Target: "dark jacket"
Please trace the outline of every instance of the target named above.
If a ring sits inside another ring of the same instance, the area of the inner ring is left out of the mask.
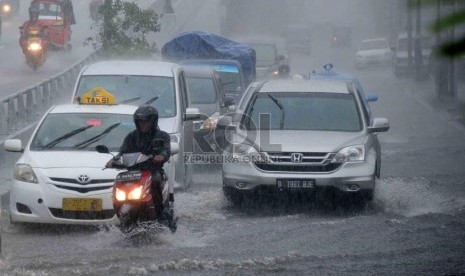
[[[152,132],[147,134],[143,133],[138,128],[126,136],[122,145],[120,149],[120,154],[129,153],[140,152],[146,155],[152,154],[153,156],[160,155],[165,156],[165,162],[168,161],[171,155],[170,138],[169,134],[163,131],[158,128],[154,128]],[[154,149],[152,142],[155,139],[161,139],[163,142],[163,147],[158,150]]]

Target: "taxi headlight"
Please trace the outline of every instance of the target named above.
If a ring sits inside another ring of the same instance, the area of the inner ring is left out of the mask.
[[[363,162],[365,159],[365,146],[363,145],[354,145],[356,146],[352,146],[346,147],[340,150],[334,157],[332,161],[332,163],[336,163],[357,162]]]
[[[141,198],[142,192],[142,186],[139,186],[135,188],[128,193],[127,198],[129,200],[139,200]]]
[[[14,173],[14,179],[20,181],[32,183],[38,183],[37,177],[36,176],[33,170],[30,165],[24,164],[18,164],[15,166]]]

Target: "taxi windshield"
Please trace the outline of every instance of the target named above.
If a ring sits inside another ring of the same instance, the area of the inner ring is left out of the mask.
[[[247,118],[245,125],[249,131],[258,129],[267,130],[303,130],[356,132],[362,130],[362,122],[354,96],[352,94],[324,93],[277,93],[259,94],[252,106],[249,109]]]
[[[99,113],[62,113],[58,114],[50,114],[43,120],[31,143],[30,151],[59,150],[94,151],[97,144],[104,144],[112,151],[118,151],[126,135],[135,129],[132,115]]]
[[[169,77],[151,76],[121,75],[82,75],[78,84],[77,91],[75,96],[80,97],[96,87],[101,87],[114,96],[117,104],[121,104],[140,105],[145,103],[153,105],[158,111],[161,118],[172,117],[176,115],[176,106],[174,82],[173,78]]]

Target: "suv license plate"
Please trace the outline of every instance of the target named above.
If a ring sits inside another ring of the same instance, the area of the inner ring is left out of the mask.
[[[311,189],[315,188],[315,180],[313,179],[277,179],[276,183],[278,189]]]

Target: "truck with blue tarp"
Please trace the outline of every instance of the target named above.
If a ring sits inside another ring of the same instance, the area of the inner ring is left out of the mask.
[[[175,37],[164,45],[161,51],[162,59],[167,61],[176,62],[188,66],[208,66],[219,73],[222,79],[225,90],[227,96],[232,96],[238,101],[242,93],[251,82],[255,80],[256,72],[256,57],[255,50],[249,46],[228,39],[212,33],[196,31],[197,32],[184,32]],[[237,74],[237,77],[225,77],[231,74]],[[232,80],[236,83],[231,85]]]

